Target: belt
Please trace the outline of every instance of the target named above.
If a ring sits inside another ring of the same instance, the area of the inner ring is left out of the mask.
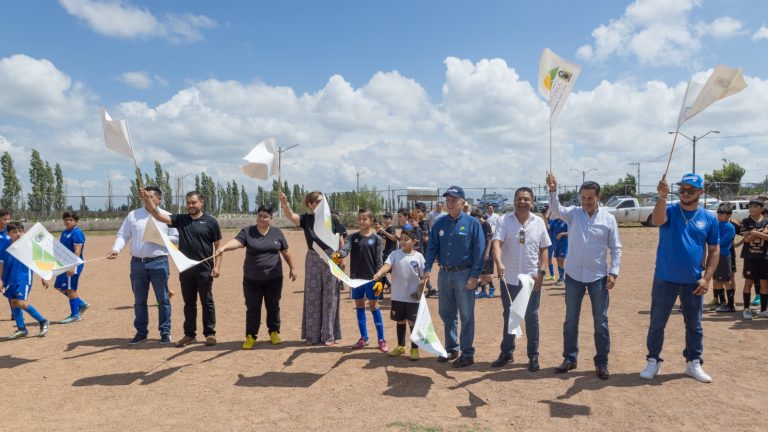
[[[470,269],[472,267],[468,265],[464,265],[466,266],[440,266],[441,270],[448,272],[456,272]]]
[[[143,263],[157,261],[163,259],[167,259],[167,255],[159,255],[161,256],[145,257],[147,258],[137,257],[132,257],[132,260],[141,262]]]

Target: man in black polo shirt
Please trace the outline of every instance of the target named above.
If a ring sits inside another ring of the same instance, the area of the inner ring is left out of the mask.
[[[141,193],[146,207],[152,216],[159,221],[179,230],[179,250],[190,259],[200,261],[211,257],[218,248],[222,237],[218,222],[214,217],[203,212],[204,198],[199,192],[193,191],[186,194],[187,214],[177,214],[167,215],[159,212],[147,193],[142,188]],[[222,260],[220,255],[217,259],[205,261],[179,274],[184,306],[184,336],[176,343],[176,347],[182,347],[196,340],[197,299],[199,295],[202,308],[203,330],[206,346],[216,345],[215,330],[215,310],[212,289],[213,278],[218,277]]]

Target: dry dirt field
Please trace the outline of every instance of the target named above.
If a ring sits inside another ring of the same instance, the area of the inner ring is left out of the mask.
[[[282,346],[270,345],[264,329],[253,351],[241,350],[245,311],[241,285],[243,249],[226,255],[222,275],[214,284],[219,345],[208,347],[199,342],[182,349],[158,345],[157,308],[150,308],[150,341],[130,348],[125,342],[134,335],[132,301],[128,275],[129,253],[125,250],[116,261],[97,260],[87,265],[81,283],[82,296],[93,305],[80,323],[52,326],[47,337],[0,342],[0,380],[3,389],[1,430],[224,431],[244,430],[401,431],[612,430],[627,431],[660,430],[765,430],[764,391],[768,386],[765,358],[768,353],[768,318],[745,322],[736,314],[704,313],[705,369],[715,381],[704,385],[684,375],[682,316],[674,312],[668,325],[662,374],[650,383],[637,376],[643,367],[657,233],[656,228],[622,228],[623,262],[618,286],[612,292],[610,312],[612,343],[609,381],[598,380],[592,366],[593,349],[590,306],[585,298],[581,324],[579,368],[565,375],[556,375],[552,370],[561,360],[564,311],[563,288],[546,283],[541,306],[541,372],[526,371],[525,341],[519,344],[515,364],[500,370],[489,367],[497,355],[502,323],[500,299],[479,299],[476,308],[476,365],[460,370],[439,363],[425,352],[417,363],[404,358],[391,359],[371,346],[356,352],[348,347],[358,339],[353,302],[342,292],[343,340],[334,347],[306,346],[299,340],[303,279],[284,283],[282,304]],[[68,316],[68,302],[52,289],[45,291],[37,281],[30,300],[50,320]],[[86,259],[105,255],[114,239],[109,235],[90,235],[85,246]],[[288,241],[302,271],[306,247],[300,231],[289,231]],[[182,336],[182,300],[179,294],[173,300],[173,340]],[[429,303],[438,333],[443,334],[435,298]],[[395,343],[394,325],[384,313],[389,343]],[[13,332],[12,321],[0,321],[0,332],[7,336]],[[170,286],[179,292],[177,272],[173,269]],[[226,231],[225,239],[233,238],[235,231]],[[10,315],[0,307],[0,319]]]

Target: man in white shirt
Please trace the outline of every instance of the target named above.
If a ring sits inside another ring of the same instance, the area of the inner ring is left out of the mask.
[[[547,183],[550,193],[550,211],[553,217],[561,217],[568,225],[569,257],[565,265],[566,278],[565,283],[566,318],[564,324],[564,361],[554,369],[557,373],[563,373],[576,368],[578,352],[578,329],[581,306],[585,290],[589,293],[592,309],[596,353],[594,360],[598,377],[602,379],[608,379],[610,375],[608,369],[608,356],[610,349],[610,337],[608,323],[609,292],[614,286],[618,276],[621,257],[621,244],[615,217],[598,206],[600,198],[600,184],[589,180],[580,186],[581,207],[561,206],[557,193],[557,183],[555,177],[550,173],[547,178]],[[610,253],[610,269],[606,258],[608,249]]]
[[[427,219],[430,229],[433,226],[436,219],[446,214],[443,208],[443,203],[441,202],[437,202],[435,209],[432,211],[427,215]]]
[[[493,233],[494,231],[494,234],[500,217],[499,215],[495,213],[494,208],[492,205],[488,205],[487,208],[487,213],[485,217],[486,220],[491,227]]]
[[[178,232],[174,229],[170,229],[165,225],[155,220],[145,208],[140,208],[132,211],[128,214],[119,230],[111,251],[106,256],[113,260],[129,241],[131,246],[131,270],[130,275],[132,288],[134,296],[134,326],[136,330],[135,336],[127,343],[133,345],[146,341],[148,336],[148,314],[147,301],[150,283],[152,285],[158,305],[160,340],[160,344],[171,344],[171,309],[168,286],[169,270],[167,248],[155,244],[142,241],[144,231],[147,223],[155,223],[158,229],[167,234],[173,242],[178,242]],[[157,187],[145,187],[154,203],[158,206],[162,200],[162,193]]]
[[[538,314],[541,296],[541,291],[548,248],[551,244],[544,220],[530,212],[533,207],[533,191],[529,188],[523,187],[516,190],[514,197],[515,210],[498,219],[497,228],[493,236],[493,255],[500,279],[500,289],[503,306],[503,330],[499,358],[490,364],[494,367],[501,367],[512,362],[516,336],[508,332],[508,323],[511,304],[521,291],[521,285],[517,275],[526,274],[532,277],[535,282],[525,314],[527,341],[527,352],[529,359],[529,371],[539,371],[539,321]],[[489,211],[493,208],[489,206]]]

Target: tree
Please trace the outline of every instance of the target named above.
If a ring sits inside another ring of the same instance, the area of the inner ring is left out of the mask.
[[[154,186],[158,187],[162,193],[163,197],[162,207],[166,209],[171,209],[173,204],[173,192],[170,183],[170,179],[168,171],[163,171],[161,164],[155,160],[154,163],[155,171]]]
[[[134,209],[139,208],[143,206],[143,202],[138,191],[139,187],[139,182],[142,177],[141,169],[137,167],[135,170],[135,180],[131,180],[130,185],[130,189],[129,202],[130,208]],[[142,187],[148,186],[145,183]]]
[[[636,177],[629,173],[623,178],[618,179],[617,184],[606,184],[602,186],[601,196],[606,199],[615,196],[620,195],[632,196],[636,194]]]
[[[2,170],[3,187],[0,199],[0,207],[9,211],[14,212],[19,209],[19,204],[21,197],[21,186],[14,167],[12,158],[9,152],[5,151],[0,159],[0,166]]]
[[[241,185],[240,198],[241,196],[241,212],[245,214],[246,214],[250,213],[249,202],[249,198],[245,190],[243,185]]]
[[[704,174],[705,184],[705,189],[707,193],[716,194],[723,198],[729,198],[739,192],[740,184],[742,179],[745,174],[745,169],[735,162],[723,159],[723,167],[718,170],[713,170],[712,174]]]
[[[29,210],[36,214],[45,216],[45,211],[46,191],[48,187],[46,183],[46,166],[39,153],[35,148],[32,152],[29,171],[29,177],[31,186],[31,190],[27,198]]]
[[[54,172],[56,185],[55,186],[54,201],[53,206],[54,210],[58,212],[62,212],[65,208],[64,182],[63,173],[60,164],[56,162]],[[111,204],[111,196],[110,198],[110,206]],[[111,184],[110,187],[111,190]]]

